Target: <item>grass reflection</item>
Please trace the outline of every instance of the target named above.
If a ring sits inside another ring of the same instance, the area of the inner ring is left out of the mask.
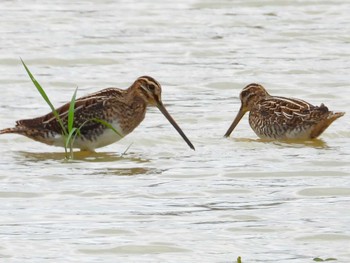
[[[74,152],[74,160],[70,160],[66,161],[64,157],[65,157],[65,152],[30,152],[20,151],[19,154],[23,157],[29,161],[35,161],[33,162],[52,160],[56,161],[71,162],[77,162],[81,161],[86,162],[110,162],[127,161],[131,161],[137,163],[146,163],[150,161],[148,159],[133,156],[129,154],[120,154],[113,152],[94,152],[80,151]]]

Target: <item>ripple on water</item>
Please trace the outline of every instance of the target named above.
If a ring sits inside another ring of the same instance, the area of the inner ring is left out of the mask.
[[[299,191],[298,194],[302,196],[308,196],[312,197],[323,196],[332,196],[345,197],[350,196],[350,188],[338,187],[326,187],[322,188],[310,188],[304,189]]]
[[[191,252],[191,250],[179,247],[174,244],[151,243],[150,245],[130,245],[118,246],[110,248],[90,249],[79,249],[78,251],[82,253],[89,254],[145,254],[152,254],[175,253],[182,253]]]
[[[10,192],[0,191],[0,198],[36,198],[43,197],[47,194],[36,192]]]
[[[334,241],[349,242],[350,240],[350,235],[336,234],[317,234],[315,235],[306,235],[302,237],[297,238],[297,240],[304,241],[322,241],[329,242]]]
[[[135,234],[132,231],[124,229],[107,228],[105,229],[98,229],[90,231],[89,230],[89,234],[96,235],[104,235],[111,236],[126,235],[130,235]]]

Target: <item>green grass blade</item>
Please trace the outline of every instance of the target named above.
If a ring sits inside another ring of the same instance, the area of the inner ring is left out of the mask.
[[[102,124],[108,128],[109,128],[115,132],[116,134],[122,138],[124,137],[121,133],[116,130],[111,124],[101,119],[95,118],[94,118],[91,120]]]
[[[64,134],[65,135],[67,136],[68,133],[65,127],[64,126],[62,121],[58,113],[49,99],[45,91],[34,77],[22,59],[21,60],[21,61],[33,83],[43,98],[50,107],[55,117],[59,123],[61,127]]]
[[[72,128],[66,139],[65,146],[67,148],[71,148],[73,140],[72,142],[73,138],[74,139],[73,135],[77,132],[77,128]]]
[[[77,128],[72,128],[69,133],[67,137],[66,136],[65,147],[67,150],[69,147],[70,151],[70,156],[67,156],[68,154],[66,151],[66,158],[71,157],[69,158],[73,159],[73,146],[75,138],[75,136],[78,130]]]
[[[100,123],[113,131],[120,137],[125,137],[109,123],[101,119],[95,118],[88,120],[81,124],[79,128],[73,127],[74,123],[75,104],[76,100],[76,96],[78,88],[76,88],[69,105],[67,124],[67,128],[65,127],[63,122],[59,115],[59,114],[51,102],[46,93],[39,83],[34,77],[22,59],[20,59],[25,69],[38,91],[51,109],[53,114],[61,127],[63,134],[65,138],[65,144],[64,142],[66,157],[68,159],[73,157],[73,144],[76,137],[81,135],[81,129],[88,121],[92,121]],[[70,155],[69,157],[67,149],[70,149]],[[126,151],[129,149],[130,145]]]
[[[78,87],[77,87],[74,93],[70,102],[68,114],[68,133],[70,133],[73,128],[74,118],[75,104],[77,91],[78,89]]]

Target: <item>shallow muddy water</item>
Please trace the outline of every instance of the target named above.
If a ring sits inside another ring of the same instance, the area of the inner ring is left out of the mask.
[[[313,258],[336,258],[338,262],[350,262],[350,162],[349,85],[350,59],[350,4],[345,1],[287,1],[281,0],[259,1],[202,1],[74,1],[2,1],[0,21],[0,79],[1,95],[0,112],[1,128],[12,127],[17,119],[36,117],[50,111],[28,78],[19,58],[23,59],[56,105],[69,101],[76,87],[80,96],[108,87],[128,87],[138,76],[151,75],[163,85],[162,99],[168,110],[196,147],[196,151],[191,150],[157,109],[150,108],[143,123],[132,133],[119,142],[89,154],[77,152],[74,161],[64,162],[64,149],[47,146],[16,135],[0,135],[0,262],[234,262],[240,255],[244,262],[270,262],[287,263],[313,262]],[[229,138],[222,138],[240,107],[238,95],[242,88],[252,82],[262,83],[272,95],[297,97],[318,105],[324,102],[331,110],[348,112],[345,116],[333,123],[318,140],[306,142],[267,142],[258,139],[249,126],[246,115]]]

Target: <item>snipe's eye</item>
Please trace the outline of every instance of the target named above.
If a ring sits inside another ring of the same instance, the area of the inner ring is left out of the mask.
[[[151,92],[154,92],[155,90],[155,86],[153,85],[149,85],[148,87]]]
[[[241,93],[241,97],[247,97],[248,96],[250,92],[246,90],[242,92]]]

